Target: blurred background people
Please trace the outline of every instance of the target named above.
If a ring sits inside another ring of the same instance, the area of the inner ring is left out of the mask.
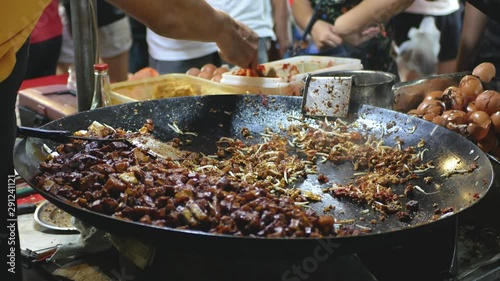
[[[13,153],[17,132],[16,104],[17,98],[17,94],[25,75],[28,62],[29,46],[29,37],[37,24],[45,8],[50,4],[50,0],[41,1],[19,0],[13,1],[3,1],[1,5],[0,14],[0,90],[2,101],[0,104],[0,118],[3,130],[2,145],[0,148],[0,155],[2,155],[2,164],[0,167],[0,173],[3,181],[10,184],[15,178],[15,172],[13,160]],[[12,229],[3,226],[0,232],[0,252],[5,253],[15,251],[15,257],[20,257],[19,236],[17,225]],[[8,280],[23,280],[21,263],[15,263],[14,266],[10,266],[8,272],[4,273]],[[8,212],[3,212],[2,220],[5,221],[8,217]],[[9,245],[8,241],[9,237],[15,244]]]
[[[337,1],[315,0],[294,0],[292,4],[292,13],[296,24],[301,30],[305,30],[316,9],[319,15],[311,30],[311,38],[322,55],[356,58],[360,59],[365,69],[388,71],[397,75],[397,66],[390,52],[392,40],[389,20],[395,15],[403,11],[412,4],[414,0],[351,0]]]
[[[236,2],[226,0],[224,4],[223,10],[227,12],[230,16],[243,23],[256,32],[259,36],[258,59],[259,64],[269,62],[269,52],[272,42],[276,41],[278,45],[280,54],[284,54],[290,41],[289,20],[289,12],[286,0],[244,0]]]
[[[397,63],[400,80],[405,81],[418,79],[422,77],[437,74],[439,59],[438,59],[441,47],[440,42],[441,33],[437,27],[436,24],[435,18],[431,16],[425,16],[420,23],[418,27],[411,27],[408,32],[408,40],[402,42],[399,46],[393,43],[393,55]]]
[[[129,72],[134,73],[140,70],[149,66],[149,58],[148,45],[146,39],[146,35],[147,29],[145,25],[133,18],[129,17],[131,29],[132,40],[132,44],[130,49],[129,62]]]
[[[126,11],[151,28],[163,35],[183,39],[217,42],[220,49],[220,54],[229,61],[238,65],[256,64],[257,36],[252,30],[233,19],[226,14],[213,9],[203,1],[190,2],[179,0],[143,0],[139,2],[135,0],[110,0],[108,1]],[[15,175],[13,159],[13,154],[17,133],[16,102],[18,92],[25,75],[28,58],[29,38],[42,13],[51,0],[13,0],[11,1],[2,1],[2,9],[0,9],[0,93],[2,93],[1,113],[2,127],[6,133],[1,151],[4,160],[0,168],[2,179],[10,183]],[[16,226],[14,230],[5,228],[0,231],[0,249],[3,253],[12,252],[14,247],[16,257],[20,257],[19,234]],[[17,262],[14,267],[9,267],[9,275],[7,280],[23,280],[21,263]],[[200,18],[201,13],[213,25],[203,26],[191,19]],[[15,245],[8,245],[7,240],[10,234],[11,239],[13,232]],[[214,25],[219,28],[223,36],[215,32]],[[184,26],[184,30],[175,29],[176,25]],[[4,212],[4,219],[8,214]],[[99,0],[98,3],[105,1]]]
[[[153,68],[161,74],[172,73],[184,73],[192,67],[201,68],[205,64],[221,65],[221,59],[217,51],[217,45],[213,42],[202,42],[187,40],[181,40],[169,38],[160,35],[148,28],[146,38],[148,46],[149,58],[149,66]],[[206,2],[216,9],[222,10],[223,6],[221,1],[213,0],[207,0]]]
[[[431,62],[436,65],[429,66],[421,65],[419,68],[423,71],[414,71],[406,77],[400,77],[404,81],[417,79],[423,76],[434,74],[450,73],[455,71],[456,67],[456,60],[460,38],[460,34],[462,27],[462,11],[459,0],[436,0],[432,1],[426,0],[415,0],[415,2],[402,13],[397,15],[392,19],[394,28],[394,41],[397,46],[401,46],[402,44],[410,39],[408,35],[411,28],[418,28],[423,19],[430,16],[434,18],[435,25],[440,33],[439,41],[439,51],[437,59],[437,63]],[[425,63],[421,56],[414,56],[416,59],[410,63],[416,65]],[[431,49],[436,42],[430,42],[430,45],[419,44],[419,47]],[[427,50],[418,50],[423,54]],[[405,50],[409,52],[412,50]]]
[[[217,0],[206,0],[211,6],[227,13],[233,18],[241,22],[257,33],[259,37],[258,56],[258,63],[264,63],[269,61],[269,52],[272,41],[276,41],[280,47],[280,54],[284,52],[289,43],[288,18],[288,8],[286,0],[249,0],[239,1]],[[149,49],[149,65],[155,69],[161,74],[170,73],[184,73],[191,68],[201,68],[208,63],[217,66],[227,63],[220,58],[216,44],[212,42],[198,42],[187,40],[177,40],[161,36],[149,29],[147,31],[147,41]]]
[[[62,45],[62,25],[58,10],[59,4],[59,0],[51,0],[48,6],[44,9],[42,14],[31,34],[30,40],[28,64],[26,72],[25,79],[31,79],[46,76],[55,75],[56,73],[57,64]]]
[[[463,29],[461,35],[460,43],[457,60],[457,67],[456,71],[472,71],[474,67],[483,62],[490,62],[494,64],[496,69],[500,69],[500,20],[496,20],[494,16],[489,16],[472,4],[467,2],[465,6],[463,24]],[[489,10],[485,4],[484,9]],[[500,19],[500,18],[497,14],[497,19]]]
[[[271,0],[273,14],[274,26],[274,31],[277,39],[273,40],[274,46],[277,50],[277,56],[271,56],[268,60],[275,60],[284,58],[286,52],[291,43],[292,32],[291,28],[292,24],[290,13],[290,4],[288,0]]]
[[[118,82],[127,80],[129,71],[129,52],[132,45],[132,37],[131,28],[128,16],[124,12],[105,1],[97,1],[97,17],[99,52],[100,58],[103,62],[107,63],[109,67],[109,74],[111,82]],[[71,36],[71,15],[69,2],[64,3],[64,9],[60,9],[61,16],[63,21],[63,44],[58,64],[59,72],[65,72],[74,62],[74,51],[73,40]]]

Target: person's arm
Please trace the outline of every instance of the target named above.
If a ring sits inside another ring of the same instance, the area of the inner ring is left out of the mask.
[[[274,29],[280,49],[279,50],[280,57],[283,57],[290,43],[289,32],[289,13],[287,0],[271,0],[274,23]]]
[[[477,47],[480,39],[486,27],[487,19],[487,15],[482,12],[472,5],[467,2],[465,5],[465,10],[464,14],[463,27],[461,34],[459,49],[457,57],[457,71],[462,71],[473,70],[472,61],[475,56]]]
[[[466,2],[473,6],[477,9],[482,12],[489,18],[499,23],[500,23],[500,15],[498,11],[500,7],[500,1],[498,0],[467,0]]]
[[[317,20],[314,24],[310,33],[314,42],[318,49],[322,49],[328,47],[335,47],[342,44],[342,39],[335,32],[332,24],[322,20]],[[314,10],[309,0],[294,0],[291,7],[292,9],[292,14],[296,23],[298,27],[304,30],[307,26],[314,13]]]
[[[220,54],[225,61],[245,68],[251,65],[255,67],[257,64],[257,55],[258,37],[256,33],[246,26],[236,21],[224,12],[213,8],[205,1],[199,0],[106,0],[144,24],[156,33],[162,36],[178,39],[209,42],[216,42],[220,50]]]
[[[297,26],[304,30],[313,14],[313,8],[309,0],[294,0],[291,6],[292,15]]]
[[[335,22],[335,32],[342,37],[354,34],[361,34],[372,27],[377,26],[381,23],[386,22],[394,16],[402,12],[412,4],[415,0],[364,0],[353,8],[337,18]]]
[[[322,20],[318,20],[314,25],[311,34],[315,43],[320,49],[327,46],[335,47],[343,43],[347,43],[353,45],[358,45],[368,40],[379,33],[379,24],[387,21],[395,15],[402,12],[412,4],[415,0],[364,0],[353,8],[337,18],[333,25]],[[294,0],[292,7],[293,15],[299,27],[304,28],[312,17],[313,11],[309,0]]]

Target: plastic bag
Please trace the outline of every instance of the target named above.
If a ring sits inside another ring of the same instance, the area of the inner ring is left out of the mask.
[[[394,45],[393,47],[395,52],[396,60],[400,73],[409,72],[416,72],[417,76],[421,77],[436,74],[438,61],[438,56],[440,49],[440,32],[436,26],[434,17],[428,16],[423,18],[419,28],[412,27],[408,33],[409,40],[402,43],[399,47]]]

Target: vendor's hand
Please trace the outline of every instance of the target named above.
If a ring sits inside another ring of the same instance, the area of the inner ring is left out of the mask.
[[[219,53],[222,59],[227,62],[243,68],[256,68],[258,64],[258,59],[257,55],[258,43],[259,38],[257,34],[244,24],[238,22],[227,16],[228,24],[220,31],[221,35],[219,40],[216,42],[219,49]]]
[[[337,47],[343,43],[343,39],[337,35],[334,29],[334,26],[322,20],[317,20],[313,26],[311,31],[311,35],[314,43],[318,49],[325,49],[335,47]]]

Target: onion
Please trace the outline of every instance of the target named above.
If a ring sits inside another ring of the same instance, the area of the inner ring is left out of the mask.
[[[475,141],[479,141],[486,137],[486,136],[490,130],[491,124],[492,123],[490,117],[486,112],[482,111],[476,111],[472,113],[468,119],[469,125],[468,123],[467,131]]]
[[[476,104],[475,106],[475,101],[471,101],[473,102],[469,102],[466,107],[466,111],[469,116],[475,111],[477,111]]]
[[[492,129],[495,133],[500,134],[500,111],[498,111],[496,112],[490,116],[490,118],[492,122]]]
[[[422,116],[426,114],[427,113],[433,113],[438,115],[442,114],[445,108],[444,104],[441,102],[437,100],[423,100],[417,108],[417,114]]]
[[[463,129],[460,125],[463,125],[467,123],[467,115],[464,111],[456,110],[450,110],[443,112],[442,117],[445,121],[446,125],[446,129],[447,128],[458,133],[462,133]]]
[[[409,111],[408,110],[407,114],[410,115],[416,116],[419,115],[417,109],[413,109]]]
[[[446,121],[442,116],[438,115],[436,115],[433,119],[432,121],[433,123],[441,126],[446,127]]]
[[[441,100],[441,99],[443,95],[444,91],[434,90],[436,91],[431,91],[427,93],[426,94],[424,98],[424,99],[429,100]]]
[[[490,115],[498,111],[500,111],[500,93],[496,91],[492,90],[486,90],[477,96],[475,103],[477,110],[479,110],[484,111]]]
[[[220,67],[216,69],[215,69],[213,73],[214,77],[216,75],[220,75],[218,74],[223,75],[221,74],[225,73],[229,71],[229,69],[225,67]]]
[[[448,110],[444,112],[443,112],[442,116],[446,121],[448,123],[452,123],[458,125],[467,123],[467,115],[464,111],[458,110]]]
[[[467,101],[468,102],[475,100],[478,95],[482,92],[483,92],[483,86],[480,80],[476,77],[472,75],[465,75],[461,80],[459,84],[459,87],[461,91],[465,94]]]
[[[200,69],[196,68],[197,67],[193,67],[189,69],[186,73],[188,75],[194,76],[198,76],[200,72]]]
[[[475,67],[472,72],[472,75],[474,75],[478,77],[482,82],[489,83],[496,75],[496,69],[494,65],[492,63],[488,62],[483,62]]]
[[[213,64],[210,63],[203,65],[200,69],[201,72],[207,72],[211,74],[212,76],[213,74],[213,73],[217,68],[218,67]]]
[[[466,95],[460,89],[460,88],[454,86],[450,86],[443,91],[443,96],[447,111],[448,110],[463,110],[466,106],[467,100],[468,102]]]
[[[214,74],[212,78],[209,80],[216,82],[220,82],[220,81],[222,78],[222,74]]]
[[[197,77],[204,79],[210,80],[213,76],[211,72],[207,71],[201,71],[198,75]]]
[[[430,112],[431,113],[426,113],[423,117],[422,115],[422,119],[427,120],[425,121],[429,121],[431,122],[436,116],[440,116],[434,113]]]

